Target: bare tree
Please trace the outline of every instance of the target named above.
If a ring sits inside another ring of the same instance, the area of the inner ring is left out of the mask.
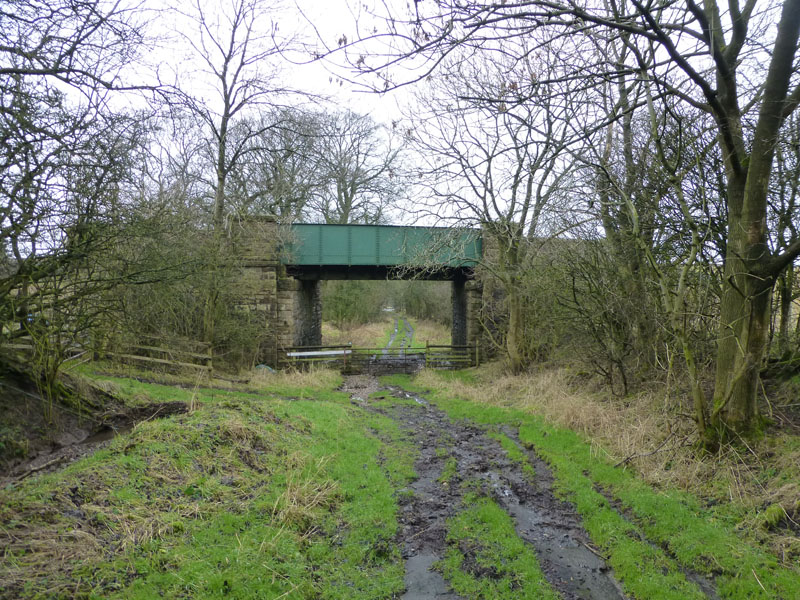
[[[411,134],[419,154],[427,163],[431,197],[426,209],[440,219],[483,229],[487,251],[483,264],[498,280],[504,294],[509,316],[503,345],[512,370],[518,371],[530,360],[534,345],[525,332],[526,309],[522,286],[537,248],[554,232],[551,212],[555,198],[564,198],[563,185],[570,171],[569,164],[563,157],[574,138],[567,123],[575,110],[566,98],[550,94],[537,95],[533,90],[538,79],[550,76],[554,67],[546,53],[529,52],[524,41],[501,44],[507,52],[526,56],[520,63],[486,60],[466,54],[447,61],[440,73],[430,78],[427,89],[417,102],[423,108],[412,120]]]
[[[206,141],[203,151],[211,168],[207,184],[212,196],[210,224],[222,259],[224,244],[224,228],[226,212],[229,208],[229,184],[232,174],[256,147],[253,143],[273,124],[256,118],[256,111],[274,108],[290,92],[279,80],[280,55],[292,40],[279,38],[277,22],[271,16],[275,7],[263,0],[238,0],[217,6],[205,4],[196,0],[188,11],[178,12],[194,26],[178,32],[192,50],[194,61],[200,65],[200,78],[194,72],[191,87],[187,81],[178,81],[172,105],[179,111],[191,115],[205,135]],[[208,295],[206,300],[203,338],[207,341],[213,341],[219,291],[217,279],[219,269],[212,266],[209,271]]]
[[[319,141],[319,120],[316,113],[300,109],[278,109],[260,117],[266,122],[262,133],[251,140],[252,148],[231,175],[230,195],[234,210],[242,214],[275,215],[282,223],[302,220],[314,195],[323,184],[323,175],[316,165],[317,148]]]
[[[211,224],[216,232],[222,231],[228,202],[227,189],[230,174],[254,148],[253,142],[275,124],[269,121],[255,118],[257,111],[274,108],[290,91],[279,79],[280,55],[292,41],[279,38],[277,21],[271,17],[274,6],[262,0],[235,0],[229,4],[216,7],[196,1],[188,11],[180,13],[193,25],[192,30],[180,30],[180,34],[192,50],[193,58],[200,66],[201,78],[194,73],[192,83],[179,81],[177,85],[177,106],[194,117],[207,137],[207,157],[214,177],[207,182],[213,193]]]
[[[126,275],[98,268],[100,257],[118,239],[120,218],[119,187],[128,174],[128,153],[138,142],[141,131],[141,115],[114,113],[108,108],[112,97],[121,89],[133,87],[123,81],[123,70],[136,58],[143,40],[143,25],[137,12],[102,2],[15,0],[0,8],[0,162],[0,231],[5,259],[0,281],[0,319],[5,339],[29,334],[35,341],[34,368],[46,394],[51,394],[65,347],[86,330],[92,316],[103,309],[89,301]]]
[[[770,213],[773,253],[785,252],[800,237],[798,230],[797,216],[800,205],[800,119],[796,113],[787,118],[785,134],[781,136],[776,152],[776,162],[771,181],[771,192],[769,196]],[[792,322],[792,303],[797,297],[795,268],[794,263],[780,274],[777,281],[778,299],[779,308],[778,313],[779,322],[777,335],[778,349],[782,359],[787,359],[796,347],[796,341],[792,345]]]
[[[397,51],[363,60],[357,48],[352,63],[363,73],[379,74],[385,87],[395,85],[391,69],[397,63],[417,60],[419,79],[437,69],[444,57],[460,48],[491,49],[497,40],[540,34],[557,41],[569,36],[577,49],[582,39],[619,37],[630,51],[623,64],[596,53],[574,53],[561,57],[574,67],[569,78],[577,87],[634,73],[646,73],[658,95],[670,95],[712,117],[725,165],[727,223],[724,288],[720,314],[715,389],[710,421],[720,436],[729,431],[745,434],[760,427],[756,395],[767,339],[771,290],[776,279],[800,252],[800,241],[774,253],[769,246],[770,232],[767,218],[769,181],[781,129],[800,101],[800,91],[795,68],[800,34],[800,0],[785,0],[757,11],[755,0],[719,4],[712,0],[703,3],[639,2],[581,4],[572,2],[533,0],[493,2],[452,2],[445,0],[432,8],[418,2],[407,19],[395,14],[387,23],[387,31],[375,35],[390,37]]]
[[[318,137],[315,145],[314,162],[321,185],[315,189],[309,206],[312,219],[320,217],[327,223],[377,223],[384,220],[389,209],[398,203],[405,192],[403,188],[404,174],[397,137],[373,121],[371,117],[346,110],[317,114]]]

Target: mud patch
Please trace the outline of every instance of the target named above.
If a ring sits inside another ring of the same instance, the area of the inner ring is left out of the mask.
[[[84,420],[79,424],[73,423],[71,429],[67,429],[55,435],[51,438],[48,446],[43,446],[29,457],[12,462],[0,475],[0,487],[35,474],[51,472],[62,468],[71,463],[100,449],[116,436],[128,432],[138,423],[157,418],[162,418],[188,412],[188,406],[182,402],[159,402],[143,406],[133,407],[127,410],[104,414],[95,421]]]
[[[573,506],[555,497],[552,490],[553,475],[545,463],[533,455],[536,478],[532,483],[518,463],[509,460],[499,443],[487,436],[485,430],[467,421],[451,422],[443,411],[431,406],[424,400],[397,388],[390,388],[390,394],[405,400],[415,398],[419,406],[397,405],[388,410],[374,408],[393,418],[415,438],[420,454],[415,466],[418,478],[410,488],[414,496],[402,506],[399,519],[402,527],[398,537],[406,563],[406,600],[428,598],[459,598],[444,587],[445,583],[432,567],[447,553],[447,519],[463,508],[464,488],[490,497],[512,517],[517,535],[535,551],[545,576],[552,587],[567,600],[608,600],[625,598],[620,586],[601,557],[592,549],[587,535]],[[474,576],[492,578],[491,567],[481,566]],[[472,548],[458,548],[465,557],[465,568],[469,568]],[[455,469],[443,475],[447,461],[455,461]]]
[[[398,541],[402,546],[402,555],[406,562],[406,593],[401,597],[405,600],[448,599],[457,599],[461,597],[452,592],[443,577],[434,568],[435,564],[444,557],[446,549],[447,519],[454,515],[461,503],[462,495],[459,486],[441,479],[451,441],[445,429],[439,423],[441,415],[433,415],[435,409],[421,403],[418,407],[408,406],[397,406],[388,411],[388,415],[396,420],[412,434],[419,449],[419,455],[415,463],[415,471],[418,477],[407,489],[401,491],[409,501],[402,503],[398,519],[401,527]]]
[[[338,390],[351,395],[351,400],[358,403],[365,402],[368,397],[379,390],[380,386],[376,378],[366,375],[352,375],[345,378]]]

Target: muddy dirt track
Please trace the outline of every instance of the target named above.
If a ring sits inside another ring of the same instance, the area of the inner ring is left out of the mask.
[[[386,354],[389,349],[393,347],[402,348],[400,349],[410,348],[413,341],[414,330],[409,321],[404,318],[397,318],[395,321],[394,329],[384,349],[384,354]],[[403,337],[398,343],[397,337],[401,322],[402,320],[403,327]]]
[[[606,563],[591,549],[590,541],[573,507],[555,497],[552,488],[553,478],[547,465],[531,452],[521,447],[512,428],[503,430],[527,455],[536,472],[535,478],[527,477],[520,464],[510,460],[498,442],[486,435],[485,430],[466,421],[452,422],[444,412],[431,405],[423,398],[396,388],[383,389],[384,396],[413,400],[417,406],[396,405],[391,408],[372,408],[396,420],[412,437],[419,451],[415,466],[418,477],[410,486],[412,494],[404,495],[399,518],[401,527],[398,542],[402,545],[406,568],[404,600],[458,599],[434,565],[446,554],[447,519],[465,508],[462,482],[477,482],[483,493],[490,497],[513,518],[517,535],[534,550],[548,582],[565,599],[583,599],[612,600],[626,598]],[[359,401],[377,388],[377,383],[357,383],[353,380],[343,387],[347,390],[359,389]],[[455,475],[444,483],[440,480],[445,463],[452,458],[458,463]],[[491,577],[492,573],[476,566],[476,575]]]

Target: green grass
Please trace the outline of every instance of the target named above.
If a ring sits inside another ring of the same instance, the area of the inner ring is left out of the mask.
[[[347,395],[333,390],[341,380],[338,376],[275,374],[255,382],[259,393],[147,384],[130,377],[95,377],[126,404],[181,401],[195,407],[192,412],[144,422],[100,451],[55,473],[36,476],[0,490],[0,598],[311,598],[359,600],[397,597],[403,591],[403,560],[396,543],[398,499],[414,477],[413,464],[417,452],[408,435],[390,418],[353,405]],[[664,600],[705,597],[683,573],[689,569],[714,576],[722,599],[800,599],[800,571],[781,567],[775,557],[754,546],[736,529],[737,515],[708,509],[687,493],[670,490],[655,491],[629,471],[611,466],[577,433],[547,425],[533,414],[458,400],[439,390],[425,392],[403,375],[384,380],[422,394],[455,419],[468,419],[488,427],[511,459],[525,468],[526,456],[497,426],[519,426],[519,438],[552,466],[557,492],[575,504],[588,532],[632,598]],[[544,584],[533,552],[515,535],[510,517],[487,498],[468,494],[464,510],[449,522],[449,551],[441,566],[459,592],[468,597],[519,598],[522,589],[536,589],[545,599],[553,592]],[[418,405],[412,400],[395,399],[382,392],[374,395],[374,405]],[[441,373],[441,381],[471,381],[472,371]],[[453,479],[458,464],[452,458],[446,461],[441,481]]]
[[[449,457],[446,461],[441,473],[437,481],[441,483],[448,483],[457,475],[458,469],[458,465],[457,460],[453,457]]]
[[[534,415],[518,411],[478,404],[450,397],[440,390],[427,391],[415,386],[411,378],[404,376],[391,376],[383,381],[420,393],[446,411],[454,419],[466,418],[485,425],[517,424],[521,442],[534,448],[553,468],[557,489],[564,497],[574,503],[593,541],[602,551],[629,593],[639,599],[704,598],[697,585],[688,581],[681,570],[688,569],[715,576],[718,592],[722,598],[749,600],[755,598],[788,600],[800,598],[800,571],[781,567],[774,556],[749,543],[736,529],[735,520],[705,508],[689,494],[675,490],[656,491],[628,471],[613,466],[592,452],[592,445],[575,432],[548,425]],[[614,498],[631,517],[630,522],[609,504],[604,493]],[[449,378],[463,377],[457,374],[446,374]]]
[[[556,600],[560,597],[549,585],[542,572],[535,554],[516,534],[511,517],[492,500],[468,495],[463,499],[467,508],[448,521],[448,550],[440,565],[444,575],[457,593],[467,598],[509,600]]]
[[[403,561],[393,541],[397,529],[395,493],[412,479],[414,452],[392,420],[351,406],[345,394],[329,391],[319,400],[288,401],[280,398],[200,389],[196,394],[197,411],[140,424],[129,435],[116,438],[107,448],[56,473],[24,481],[16,487],[0,491],[0,524],[16,541],[5,546],[0,575],[0,597],[239,598],[388,598],[403,590]],[[193,391],[123,380],[117,382],[124,394],[140,394],[158,400],[187,400]],[[305,396],[302,390],[280,389],[280,395]]]

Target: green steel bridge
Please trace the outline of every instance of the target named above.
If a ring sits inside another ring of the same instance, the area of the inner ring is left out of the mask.
[[[290,275],[300,280],[413,278],[433,280],[464,280],[472,277],[472,271],[482,256],[482,239],[478,229],[370,225],[293,224],[291,238],[284,246],[281,260]]]

